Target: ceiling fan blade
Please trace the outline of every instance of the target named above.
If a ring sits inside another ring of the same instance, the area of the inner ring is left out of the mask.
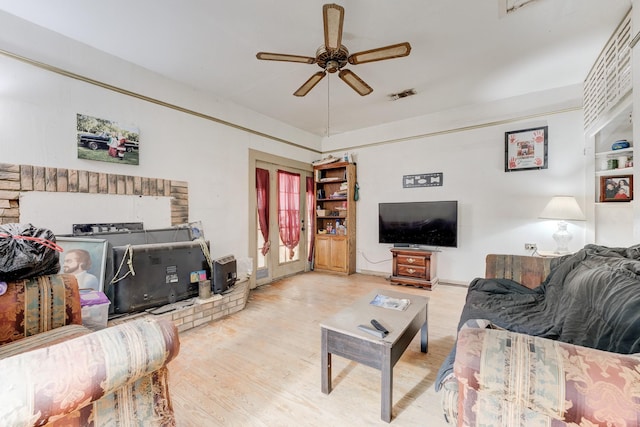
[[[344,12],[344,8],[336,4],[324,4],[323,9],[324,35],[325,48],[330,51],[335,51],[341,47],[342,34],[343,30]]]
[[[256,54],[257,59],[264,60],[280,61],[293,62],[305,63],[312,64],[316,62],[316,59],[312,57],[294,55],[264,52],[260,52]]]
[[[407,56],[410,54],[411,48],[409,42],[404,42],[402,43],[355,53],[348,57],[348,62],[353,65],[389,59]]]
[[[339,73],[339,77],[352,88],[362,96],[370,94],[374,90],[360,78],[356,74],[349,70],[341,70]]]
[[[306,95],[326,74],[324,71],[319,71],[310,77],[294,94],[295,96],[302,97]]]

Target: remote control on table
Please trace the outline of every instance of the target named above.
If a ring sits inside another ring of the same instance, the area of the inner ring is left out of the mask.
[[[371,323],[377,330],[378,330],[382,332],[386,335],[389,331],[376,320],[372,318]]]
[[[383,338],[387,335],[383,332],[373,328],[367,325],[358,325],[358,328],[363,331],[379,338]]]

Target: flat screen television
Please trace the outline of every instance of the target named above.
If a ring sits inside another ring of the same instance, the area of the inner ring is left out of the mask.
[[[386,243],[401,247],[419,247],[423,246],[432,247],[457,247],[458,211],[458,201],[426,201],[424,202],[413,202],[379,203],[379,243]]]
[[[192,279],[191,272],[205,270],[208,278],[212,276],[206,259],[199,241],[177,242],[122,246],[113,246],[113,271],[118,272],[118,281],[105,287],[105,292],[112,303],[110,307],[110,313],[117,315],[137,312],[198,296],[200,284]],[[131,269],[135,271],[135,275],[130,273]]]

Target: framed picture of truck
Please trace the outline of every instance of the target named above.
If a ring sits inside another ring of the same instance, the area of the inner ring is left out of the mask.
[[[139,165],[139,133],[138,129],[132,126],[127,126],[111,120],[94,117],[82,114],[77,114],[77,157],[83,159],[109,162],[133,165]]]

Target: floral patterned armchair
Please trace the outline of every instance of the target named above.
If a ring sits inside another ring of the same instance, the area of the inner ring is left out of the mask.
[[[176,327],[170,321],[158,321],[146,318],[126,322],[94,332],[82,326],[78,286],[74,276],[60,274],[9,283],[6,294],[0,296],[0,359],[0,418],[2,426],[118,426],[122,425],[155,426],[176,426],[168,389],[167,363],[179,353],[179,341]]]

